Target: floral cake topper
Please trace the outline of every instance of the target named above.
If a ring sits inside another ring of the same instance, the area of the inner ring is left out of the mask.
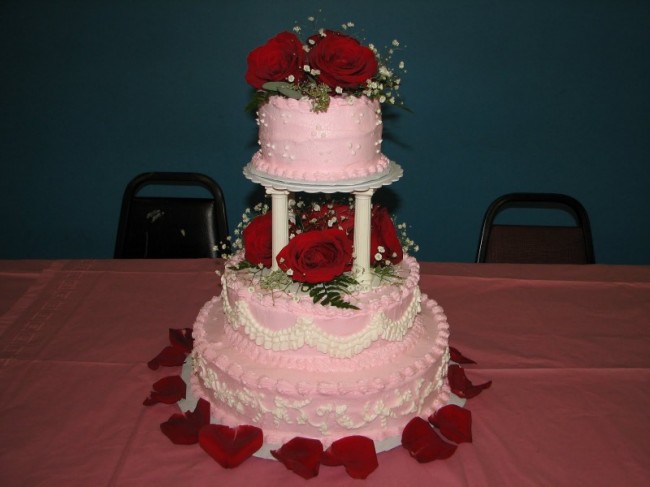
[[[357,308],[344,298],[358,284],[353,267],[354,201],[350,196],[343,198],[331,197],[324,201],[310,201],[297,196],[289,200],[289,243],[275,256],[280,270],[268,273],[273,263],[272,242],[272,218],[270,206],[266,203],[258,203],[253,209],[247,208],[234,232],[235,240],[228,236],[228,243],[222,244],[222,250],[230,249],[242,254],[243,259],[230,268],[257,273],[262,289],[293,290],[296,283],[303,292],[310,294],[315,303],[344,308]],[[408,237],[405,223],[395,224],[387,209],[381,205],[373,204],[371,210],[371,233],[370,237],[371,257],[371,271],[380,281],[398,284],[401,280],[395,266],[401,262],[405,254],[419,250],[418,245]]]
[[[256,91],[249,108],[256,108],[274,94],[297,99],[307,97],[312,100],[313,111],[318,112],[327,110],[331,96],[363,96],[393,105],[401,105],[398,94],[402,80],[397,71],[406,72],[404,62],[397,63],[397,69],[391,68],[394,54],[401,44],[395,39],[383,54],[371,43],[365,45],[347,32],[355,27],[353,21],[341,25],[341,30],[318,29],[303,41],[299,36],[303,30],[300,26],[295,26],[292,32],[286,31],[280,33],[249,53],[247,60],[246,80]],[[309,22],[316,22],[311,16]]]

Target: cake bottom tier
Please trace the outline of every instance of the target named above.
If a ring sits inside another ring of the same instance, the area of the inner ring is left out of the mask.
[[[442,309],[435,301],[422,296],[422,312],[417,317],[408,334],[415,334],[412,347],[396,355],[388,355],[382,364],[366,368],[360,367],[353,371],[301,370],[259,363],[229,343],[225,330],[227,325],[220,297],[213,298],[201,311],[194,326],[194,345],[191,382],[193,394],[210,402],[213,420],[232,427],[244,424],[251,424],[263,430],[265,444],[278,447],[297,436],[319,439],[325,447],[340,438],[359,434],[373,439],[377,445],[385,444],[379,451],[396,445],[387,440],[399,438],[405,425],[415,416],[426,417],[448,403],[450,394],[446,376],[449,358],[448,345],[449,327]]]

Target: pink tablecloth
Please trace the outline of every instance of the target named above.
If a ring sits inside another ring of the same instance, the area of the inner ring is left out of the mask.
[[[650,267],[427,264],[423,264],[422,290],[445,307],[452,329],[451,343],[478,363],[466,372],[475,383],[493,379],[493,387],[467,404],[473,415],[474,443],[460,445],[455,455],[448,460],[419,465],[401,448],[379,455],[379,468],[365,481],[365,485],[526,486],[644,486],[650,483]],[[235,470],[224,470],[197,446],[176,446],[160,433],[159,425],[175,411],[174,405],[141,406],[153,382],[171,371],[151,371],[144,364],[166,344],[167,329],[191,326],[201,305],[218,291],[213,260],[177,261],[0,261],[0,485],[130,486],[227,485],[305,485],[305,481],[275,462],[253,458]],[[361,485],[340,468],[324,467],[310,485]]]

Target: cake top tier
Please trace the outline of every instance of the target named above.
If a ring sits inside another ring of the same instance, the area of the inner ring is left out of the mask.
[[[278,181],[285,181],[335,184],[344,182],[373,180],[385,176],[389,170],[389,160],[381,153],[382,135],[382,120],[378,102],[364,97],[333,97],[326,112],[313,112],[311,101],[305,98],[298,100],[273,95],[258,111],[259,139],[260,148],[251,161],[252,168],[258,173]]]
[[[401,81],[396,69],[388,68],[399,42],[395,40],[382,53],[372,44],[364,45],[348,33],[354,24],[348,23],[341,26],[345,32],[321,29],[302,40],[298,36],[303,30],[297,26],[293,32],[281,32],[249,53],[246,80],[256,90],[250,108],[256,108],[260,148],[244,171],[247,177],[268,187],[315,192],[351,191],[377,188],[397,180],[401,175],[401,168],[390,161],[382,152],[382,119],[380,103],[396,104]],[[403,70],[404,65],[401,61],[397,68]]]

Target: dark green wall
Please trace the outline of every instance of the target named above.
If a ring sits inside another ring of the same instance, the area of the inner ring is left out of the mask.
[[[132,175],[149,170],[203,171],[221,182],[227,198],[232,228],[255,188],[240,172],[256,149],[256,124],[243,110],[250,92],[243,79],[247,53],[268,38],[316,14],[331,28],[353,20],[360,34],[381,47],[397,37],[406,48],[401,54],[408,67],[402,94],[413,113],[387,113],[385,152],[404,167],[405,176],[383,195],[398,202],[397,219],[408,222],[423,260],[473,261],[483,210],[496,195],[512,191],[567,192],[582,201],[591,216],[598,262],[650,264],[650,2],[625,0],[363,1],[270,1],[1,1],[0,5],[0,203],[0,258],[111,258],[122,190]]]

